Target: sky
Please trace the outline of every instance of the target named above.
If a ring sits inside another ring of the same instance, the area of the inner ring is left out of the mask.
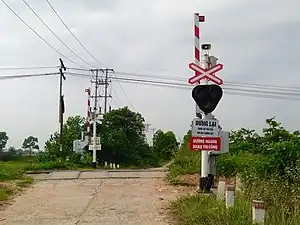
[[[206,22],[201,24],[201,43],[210,43],[212,47],[210,54],[217,57],[225,68],[217,74],[226,82],[242,82],[247,83],[292,86],[299,86],[300,78],[296,60],[300,58],[300,26],[299,1],[260,0],[207,0],[153,0],[149,1],[117,0],[49,0],[58,13],[76,36],[84,45],[102,64],[94,60],[76,41],[56,16],[45,0],[27,0],[27,2],[65,44],[91,65],[98,68],[112,68],[117,72],[123,72],[175,77],[187,79],[194,74],[187,65],[194,60],[194,43],[193,24],[195,11],[206,16]],[[6,131],[9,137],[8,146],[21,147],[24,138],[30,135],[38,136],[41,149],[51,134],[58,130],[58,110],[59,80],[58,76],[0,80],[0,102],[1,108],[0,131]],[[113,81],[111,85],[113,98],[110,102],[112,109],[129,105],[130,109],[141,113],[152,128],[173,131],[180,140],[190,127],[190,122],[195,116],[195,104],[191,96],[191,89],[179,89]],[[242,127],[260,130],[265,126],[265,119],[275,116],[289,130],[299,129],[299,114],[300,106],[297,101],[248,97],[226,94],[226,90],[222,99],[214,112],[224,130],[238,129]],[[0,1],[0,68],[23,67],[58,66],[60,55],[41,40],[27,27]],[[67,75],[63,87],[66,109],[65,117],[77,115],[86,116],[87,98],[85,91],[90,85],[89,77]],[[5,0],[28,24],[46,40],[68,58],[85,68],[92,68],[72,54],[66,47],[55,38],[21,0]],[[0,76],[22,74],[57,72],[57,68],[43,69],[7,70],[0,69]],[[63,57],[66,67],[80,68]]]

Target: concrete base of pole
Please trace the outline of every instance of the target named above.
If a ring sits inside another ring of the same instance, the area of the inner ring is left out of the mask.
[[[97,162],[92,162],[92,168],[97,168]]]

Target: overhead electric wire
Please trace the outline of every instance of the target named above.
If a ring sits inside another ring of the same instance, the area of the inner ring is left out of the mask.
[[[124,105],[121,103],[123,103],[120,99],[118,95],[114,89],[111,89],[115,96],[116,96],[116,100],[117,99],[120,104],[120,105]],[[112,102],[113,100],[117,106],[119,105],[115,99],[115,98],[112,98]]]
[[[23,78],[27,78],[46,76],[52,76],[57,75],[60,73],[58,72],[54,72],[52,73],[44,73],[32,74],[28,74],[12,75],[0,75],[0,80],[18,79]]]
[[[295,92],[300,92],[300,86],[285,86],[279,85],[261,84],[249,83],[237,82],[227,81],[222,85],[225,86],[233,86],[244,87],[255,88],[259,89],[263,87],[264,89],[271,90],[275,89],[280,91]],[[132,77],[138,77],[153,78],[163,80],[178,81],[182,81],[187,82],[188,78],[165,76],[161,76],[150,74],[144,74],[125,72],[120,72],[118,71],[114,73],[121,76],[124,75],[127,77],[129,76]],[[72,70],[84,71],[88,71],[87,69],[73,68],[66,68]]]
[[[104,65],[101,61],[97,59],[94,55],[90,53],[87,49],[82,43],[71,30],[59,15],[53,6],[49,1],[50,0],[46,0],[46,1],[50,7],[56,15],[61,22],[62,22],[65,27],[76,40],[81,46],[93,59],[99,63],[99,64]],[[134,111],[134,108],[131,102],[127,96],[127,95],[123,88],[121,83],[119,82],[118,82],[123,93],[125,98],[126,98],[129,104]]]
[[[242,86],[246,87],[250,86],[254,88],[259,88],[263,87],[266,89],[273,89],[285,91],[293,91],[300,92],[300,87],[294,86],[283,86],[279,85],[259,84],[255,84],[239,82],[233,82],[227,81],[223,84],[226,86],[227,85],[237,86],[241,87]],[[149,74],[127,73],[129,72],[115,72],[115,74],[122,75],[137,77],[142,77],[153,78],[169,80],[176,81],[187,81],[188,79],[189,78],[176,77],[164,76],[160,76]],[[289,90],[284,90],[287,89]]]
[[[269,92],[256,90],[228,88],[223,88],[226,92],[226,93],[234,95],[241,95],[253,97],[272,98],[278,99],[295,100],[300,100],[300,94],[298,93],[291,93],[273,92]],[[147,84],[155,86],[159,86],[175,88],[182,89],[192,89],[191,85],[176,83],[158,81],[148,80],[138,79],[124,78],[117,77],[112,79],[117,79],[123,81],[133,83],[143,84]],[[69,75],[82,76],[87,76],[87,74],[74,73],[68,72]],[[299,96],[299,98],[298,98],[294,96]],[[239,92],[241,93],[236,93]],[[249,92],[251,93],[246,93]]]
[[[48,69],[57,68],[60,66],[38,66],[40,67],[36,66],[38,67],[5,67],[7,68],[2,67],[2,69],[0,66],[0,70],[23,70],[38,69]]]
[[[53,6],[49,1],[50,0],[46,0],[46,1],[55,14],[65,27],[75,39],[81,46],[94,60],[98,62],[98,63],[103,65],[104,64],[100,62],[94,55],[90,53],[87,49],[82,43],[71,30],[59,15]]]
[[[140,82],[149,83],[161,84],[165,85],[165,84],[169,85],[178,86],[182,86],[191,87],[191,85],[180,83],[168,82],[164,81],[150,80],[138,79],[132,78],[117,77],[111,79],[123,80]],[[278,95],[288,95],[299,96],[300,98],[300,93],[288,93],[280,92],[268,91],[268,92],[260,90],[253,90],[237,88],[225,87],[223,87],[224,90],[243,91],[262,93],[265,94],[263,93]],[[74,73],[68,72],[70,74],[76,74],[86,76],[87,74]]]
[[[44,21],[35,11],[26,1],[27,0],[22,0],[24,3],[30,10],[43,24],[61,43],[72,53],[81,60],[88,65],[93,67],[93,65],[89,63],[80,56],[74,51],[66,44],[65,43],[65,42],[61,40],[61,38],[56,35],[54,31],[50,28],[48,24],[44,22]]]
[[[36,35],[43,41],[52,49],[58,53],[60,55],[67,60],[80,67],[82,66],[80,65],[71,59],[69,58],[58,50],[53,46],[38,33],[20,16],[15,12],[13,8],[10,7],[6,1],[2,0],[1,0],[6,7],[23,23]]]
[[[118,82],[121,89],[124,95],[124,96],[126,99],[129,105],[132,109],[132,110],[136,111],[128,97],[120,82]]]

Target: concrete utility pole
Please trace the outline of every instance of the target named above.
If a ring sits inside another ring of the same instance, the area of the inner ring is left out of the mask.
[[[93,156],[92,167],[95,168],[97,167],[96,147],[97,143],[96,141],[97,133],[97,123],[98,105],[98,95],[99,77],[99,71],[97,68],[96,70],[92,70],[92,72],[96,72],[95,79],[96,80],[90,82],[95,84],[95,92],[93,98],[94,96],[94,106],[93,123]]]
[[[60,58],[59,57],[60,65],[59,71],[60,73],[59,90],[59,114],[60,132],[60,152],[62,152],[63,133],[63,115],[65,111],[65,108],[63,95],[62,93],[63,79],[66,80],[66,78],[64,74],[64,71],[66,71],[66,67],[65,67],[62,59]]]
[[[108,103],[107,98],[111,97],[111,95],[108,95],[107,90],[109,84],[108,77],[108,72],[111,71],[115,71],[112,69],[93,69],[92,72],[95,73],[95,80],[90,80],[92,81],[90,82],[95,84],[95,88],[94,95],[89,97],[94,98],[94,103],[93,124],[93,145],[91,146],[93,151],[93,160],[92,164],[93,168],[97,168],[97,153],[96,155],[97,150],[101,150],[101,146],[100,133],[97,141],[97,125],[98,115],[101,114],[101,108],[100,106],[98,111],[98,98],[104,98],[104,113],[108,112],[107,111],[107,105]],[[105,92],[104,96],[99,93],[99,86],[103,86],[104,84],[104,92]],[[100,72],[106,75],[105,76],[104,80],[99,76],[99,72]],[[99,142],[98,144],[97,146],[97,142]]]
[[[107,113],[107,108],[108,98],[111,98],[111,95],[108,95],[107,90],[109,85],[108,80],[108,75],[109,71],[114,72],[114,70],[112,69],[104,69],[105,71],[105,77],[104,86],[105,84],[104,90],[105,92],[103,98],[104,96],[104,113]]]

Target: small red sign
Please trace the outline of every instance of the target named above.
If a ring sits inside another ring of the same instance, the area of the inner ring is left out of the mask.
[[[191,150],[194,151],[220,151],[221,149],[221,137],[192,137],[191,136],[189,145]]]

